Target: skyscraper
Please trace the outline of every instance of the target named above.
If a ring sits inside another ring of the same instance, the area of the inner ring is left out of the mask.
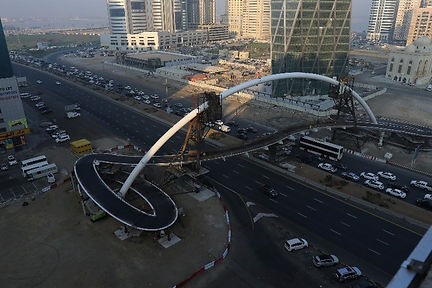
[[[414,9],[420,6],[422,0],[400,0],[398,5],[393,37],[394,40],[402,40],[406,41],[407,39],[411,21]]]
[[[16,78],[13,74],[11,63],[1,20],[0,21],[0,61],[1,65],[0,72],[0,149],[10,149],[22,145],[26,143],[24,135],[30,132],[25,115],[19,92]]]
[[[367,39],[371,41],[387,41],[392,40],[393,33],[394,29],[395,18],[397,10],[397,0],[372,0],[369,20],[367,34]]]
[[[272,74],[287,72],[304,72],[315,73],[332,77],[341,77],[347,73],[347,62],[349,49],[351,12],[351,0],[271,0],[271,46]],[[273,86],[273,97],[280,97],[286,94],[295,95],[309,93],[326,94],[328,88],[328,84],[299,79],[294,81],[288,80],[277,81]]]
[[[143,32],[148,30],[147,7],[147,0],[107,0],[107,6],[109,18],[109,23],[111,34],[135,34]]]
[[[244,2],[244,11],[242,17],[242,28],[241,35],[247,37],[252,37],[257,39],[266,40],[270,40],[270,0],[250,0]]]
[[[215,24],[216,22],[216,1],[214,0],[199,0],[199,7],[200,11],[199,15],[200,21],[199,25],[211,24]]]
[[[151,5],[152,27],[152,31],[164,31],[174,33],[176,29],[175,28],[174,0],[151,0]]]
[[[421,37],[425,37],[432,38],[432,4],[431,6],[416,8],[413,13],[409,29],[407,40],[407,45],[413,43],[417,39]]]
[[[237,36],[241,36],[242,31],[242,27],[244,6],[244,0],[227,0],[228,2],[228,22],[229,32],[234,34]]]

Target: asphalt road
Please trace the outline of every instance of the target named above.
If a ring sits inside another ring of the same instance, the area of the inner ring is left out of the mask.
[[[316,190],[238,157],[204,164],[211,169],[210,177],[225,187],[221,193],[230,200],[232,190],[241,193],[248,200],[258,203],[262,207],[278,215],[285,227],[296,229],[315,246],[335,253],[351,261],[347,264],[358,265],[367,274],[378,278],[383,282],[390,280],[391,276],[416,244],[420,238],[419,234],[410,231],[400,225],[387,221],[368,212],[347,204]],[[25,67],[14,65],[15,71],[19,70],[33,83],[38,79],[43,81],[39,89],[50,91],[56,95],[56,100],[65,104],[80,102],[83,116],[89,126],[93,121],[107,128],[120,137],[128,137],[135,143],[143,147],[149,147],[168,129],[165,125],[97,96],[93,93],[65,82],[61,85],[56,85],[53,77]],[[239,286],[244,285],[243,279],[233,266],[237,258],[247,262],[247,253],[254,253],[254,259],[262,264],[263,273],[273,276],[269,283],[282,283],[275,280],[287,281],[283,273],[272,274],[282,263],[269,261],[280,257],[281,249],[257,249],[263,245],[269,245],[267,237],[246,237],[249,232],[245,232],[244,236],[250,246],[256,248],[251,251],[234,251],[229,257],[234,260],[227,263],[228,269],[238,277],[230,277],[238,280]],[[283,194],[276,201],[272,201],[256,189],[262,183],[270,183]],[[352,158],[350,163],[359,168],[367,166],[378,172],[378,163],[369,161],[366,165],[361,158]],[[181,136],[166,144],[161,153],[178,149],[182,141]],[[233,201],[228,208],[236,213],[246,209],[242,205]],[[224,274],[222,270],[215,283],[224,283]],[[255,271],[242,271],[253,279]],[[272,242],[271,245],[281,246],[281,242]],[[237,240],[234,235],[234,245],[241,245]],[[258,284],[251,287],[263,287]]]

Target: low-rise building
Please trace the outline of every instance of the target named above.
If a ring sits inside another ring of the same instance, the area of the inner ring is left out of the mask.
[[[392,51],[389,55],[386,73],[386,78],[399,82],[406,83],[413,83],[421,85],[428,84],[432,77],[432,40],[426,37],[422,37],[414,41],[413,44],[408,45],[404,48]]]

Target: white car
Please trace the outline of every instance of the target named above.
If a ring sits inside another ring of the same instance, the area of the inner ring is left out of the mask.
[[[386,172],[380,171],[376,173],[379,175],[379,176],[384,178],[387,179],[394,181],[395,181],[397,177],[393,173],[389,172]]]
[[[45,132],[50,132],[54,131],[59,128],[58,125],[51,125],[45,129],[47,131]]]
[[[379,177],[373,173],[369,172],[363,172],[359,175],[362,177],[368,180],[373,180],[378,181]]]
[[[214,122],[215,124],[220,126],[224,124],[222,120],[217,120]]]
[[[56,143],[60,143],[65,142],[70,140],[70,136],[66,134],[63,134],[59,136],[60,137],[55,138]]]
[[[159,99],[159,95],[155,94],[154,94],[150,96],[152,97],[151,98],[155,99]]]
[[[432,191],[432,186],[430,186],[427,182],[423,181],[416,180],[412,180],[409,184],[415,187],[423,189],[428,191]]]
[[[366,185],[372,188],[382,190],[384,189],[384,184],[382,182],[375,180],[367,180],[363,183]]]
[[[333,173],[337,171],[337,168],[333,167],[331,164],[327,163],[319,163],[318,166],[318,168],[322,169],[328,172]]]
[[[61,85],[61,82],[57,81],[54,83],[57,85]]]
[[[157,103],[159,102],[153,104],[153,106],[157,108],[161,108],[162,107],[161,103]]]
[[[67,112],[66,116],[68,117],[66,118],[72,119],[70,118],[75,118],[80,116],[80,113],[76,112]]]
[[[9,166],[12,166],[18,164],[18,163],[14,156],[12,155],[8,155],[8,158],[7,156]]]
[[[424,197],[424,199],[427,199],[432,200],[432,194],[425,194]]]
[[[385,192],[389,194],[403,199],[406,198],[406,193],[401,190],[394,188],[387,188]]]
[[[308,247],[308,243],[305,239],[299,238],[294,238],[285,241],[284,247],[288,252],[302,249],[306,247]]]
[[[42,84],[42,81],[41,80],[37,80],[36,83],[38,84]]]

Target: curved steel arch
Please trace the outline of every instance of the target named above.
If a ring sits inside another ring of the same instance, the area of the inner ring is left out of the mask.
[[[153,145],[136,166],[123,184],[119,192],[120,196],[123,198],[135,179],[148,162],[161,147],[178,131],[200,113],[208,108],[208,103],[205,102],[185,116],[173,126]],[[286,79],[294,79],[299,78],[317,80],[327,82],[334,85],[340,85],[339,81],[325,76],[311,73],[295,72],[291,72],[287,73],[283,73],[265,76],[255,79],[246,82],[230,88],[220,94],[221,98],[223,99],[246,88],[270,81]],[[346,86],[345,87],[346,89],[350,89],[354,97],[363,107],[371,120],[375,124],[377,124],[376,118],[370,108],[357,92]]]

